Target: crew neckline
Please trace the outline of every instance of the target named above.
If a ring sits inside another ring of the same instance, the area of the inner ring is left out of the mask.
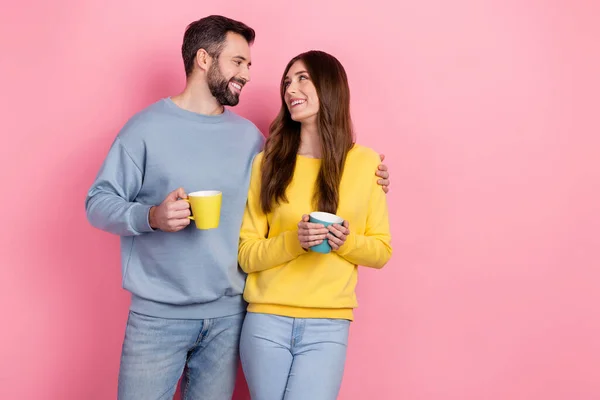
[[[225,106],[223,113],[214,115],[210,115],[202,114],[186,110],[175,104],[171,98],[168,97],[163,99],[163,101],[169,110],[182,117],[187,119],[205,123],[218,123],[226,121],[231,115],[231,111],[229,111]]]
[[[309,160],[314,160],[319,161],[323,160],[320,158],[316,158],[302,155],[298,154],[297,153],[297,158]]]

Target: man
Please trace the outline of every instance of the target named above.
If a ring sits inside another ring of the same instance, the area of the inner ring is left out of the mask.
[[[118,388],[119,399],[171,399],[184,369],[182,390],[185,399],[231,399],[238,362],[238,342],[246,306],[242,297],[245,279],[237,264],[239,232],[246,201],[252,160],[262,147],[263,137],[254,124],[224,108],[238,103],[241,90],[250,80],[250,47],[255,37],[255,31],[242,23],[220,16],[211,16],[189,24],[184,36],[182,54],[187,78],[185,90],[179,95],[158,101],[130,119],[117,136],[86,199],[87,216],[93,226],[121,236],[123,287],[133,295],[123,345]],[[219,229],[199,230],[188,227],[190,211],[185,190],[220,190],[223,194]],[[387,190],[388,176],[385,166],[380,166],[381,185]]]

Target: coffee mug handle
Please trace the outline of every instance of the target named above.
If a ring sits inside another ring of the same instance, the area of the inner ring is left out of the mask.
[[[188,202],[189,205],[190,203],[190,211],[191,209],[191,204],[189,200],[190,199],[184,198],[186,199],[180,199],[183,200],[187,202]],[[195,220],[196,219],[192,216],[194,215],[191,215],[187,217],[191,220]]]

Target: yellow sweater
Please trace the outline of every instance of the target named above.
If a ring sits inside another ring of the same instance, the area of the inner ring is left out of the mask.
[[[249,303],[248,311],[300,318],[336,318],[353,320],[352,308],[357,307],[355,288],[357,281],[357,264],[381,269],[391,257],[392,251],[386,197],[374,174],[380,162],[378,154],[368,148],[356,145],[348,153],[339,191],[339,204],[337,214],[349,222],[350,235],[339,250],[324,254],[304,250],[300,245],[297,234],[297,225],[303,215],[314,211],[312,202],[315,184],[321,163],[320,159],[297,156],[294,176],[285,194],[290,203],[282,203],[265,216],[260,207],[261,168],[263,153],[258,154],[253,163],[248,200],[241,230],[238,259],[241,267],[248,274],[243,298]]]

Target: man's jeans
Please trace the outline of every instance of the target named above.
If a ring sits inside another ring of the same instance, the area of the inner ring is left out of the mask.
[[[245,313],[219,318],[199,320],[167,319],[143,315],[130,311],[123,345],[118,386],[118,400],[153,400],[172,399],[178,382],[185,368],[182,384],[182,399],[189,400],[203,399],[218,400],[231,400],[235,384],[238,365],[238,347],[241,330]]]

